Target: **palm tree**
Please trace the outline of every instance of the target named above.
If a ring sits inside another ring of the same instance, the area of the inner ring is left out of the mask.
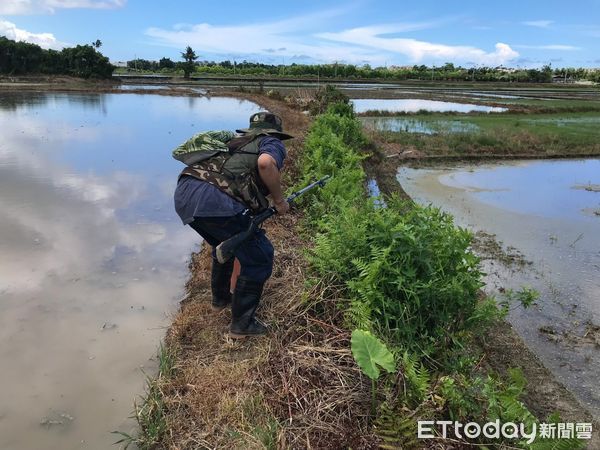
[[[196,55],[193,49],[189,46],[187,46],[185,53],[181,53],[182,57],[185,61],[183,65],[184,72],[184,76],[186,79],[190,77],[190,75],[194,70],[195,64],[195,60],[198,59],[198,55]]]

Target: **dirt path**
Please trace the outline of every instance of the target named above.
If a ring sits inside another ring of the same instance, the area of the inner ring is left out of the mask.
[[[168,432],[160,444],[160,448],[310,448],[337,449],[352,443],[353,448],[372,449],[376,440],[367,426],[370,405],[369,388],[353,361],[349,348],[350,333],[343,328],[339,310],[332,302],[320,301],[318,311],[305,296],[307,276],[303,251],[309,243],[297,233],[301,210],[267,221],[265,227],[277,253],[274,272],[267,284],[258,314],[269,324],[270,334],[263,338],[233,341],[227,337],[229,311],[216,313],[210,309],[210,259],[206,249],[194,255],[190,266],[191,276],[187,286],[189,294],[168,333],[166,342],[177,354],[175,375],[162,386]],[[278,101],[254,94],[228,93],[233,96],[253,101],[282,116],[285,130],[297,138],[286,142],[288,153],[284,180],[288,187],[297,175],[296,165],[308,125],[307,116]],[[312,295],[318,299],[320,286],[314,286]]]

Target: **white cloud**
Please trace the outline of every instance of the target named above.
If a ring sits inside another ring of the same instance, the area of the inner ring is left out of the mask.
[[[192,25],[178,24],[171,29],[153,27],[146,30],[146,35],[150,36],[158,44],[181,49],[189,45],[201,54],[229,55],[234,54],[246,57],[283,57],[292,58],[298,55],[309,55],[312,60],[323,62],[341,61],[342,62],[380,64],[391,62],[400,55],[407,57],[411,62],[430,61],[452,61],[457,62],[474,61],[479,64],[497,65],[506,63],[520,55],[507,45],[500,43],[496,44],[494,51],[489,52],[470,46],[453,46],[390,36],[395,34],[433,28],[442,22],[421,22],[371,26],[336,32],[310,34],[315,30],[323,29],[331,23],[331,19],[341,12],[330,11],[321,13],[272,22],[242,25],[214,25],[206,23]]]
[[[581,47],[573,46],[569,45],[555,44],[549,45],[515,45],[516,48],[530,49],[539,50],[549,50],[570,51],[574,51],[581,50]]]
[[[42,14],[54,13],[58,9],[73,9],[77,8],[94,9],[110,9],[123,7],[127,0],[1,0],[0,5],[0,14],[7,15]]]
[[[504,64],[520,55],[508,45],[503,43],[496,43],[494,52],[488,52],[472,46],[454,46],[429,42],[408,38],[388,38],[381,36],[388,31],[386,27],[362,27],[335,33],[320,33],[319,37],[330,40],[366,47],[385,50],[395,54],[400,54],[406,56],[413,62],[420,62],[426,60],[448,61],[457,62],[471,61],[478,64],[495,65]]]
[[[17,28],[17,26],[13,23],[6,21],[0,19],[0,35],[7,37],[8,39],[36,44],[45,49],[54,49],[58,50],[68,45],[68,44],[58,41],[52,33],[32,33],[26,30]]]
[[[92,273],[101,271],[102,262],[113,255],[116,246],[126,246],[142,253],[166,237],[165,227],[158,223],[139,224],[122,220],[117,212],[140,200],[147,185],[147,181],[135,174],[117,171],[104,175],[98,175],[93,172],[76,173],[69,166],[55,162],[42,151],[17,152],[13,149],[34,148],[40,140],[38,132],[47,129],[48,124],[29,116],[13,117],[0,111],[0,124],[5,125],[10,119],[11,127],[3,127],[3,144],[0,148],[0,161],[9,163],[0,168],[0,193],[0,203],[3,213],[0,228],[12,230],[19,237],[0,246],[6,257],[0,260],[0,292],[5,289],[11,292],[30,292],[38,290],[45,284],[52,284],[53,276],[63,277],[75,273]],[[49,154],[54,154],[68,142],[83,149],[88,142],[97,140],[98,130],[83,128],[74,133],[68,123],[58,122],[43,142]],[[140,254],[141,262],[146,259]],[[23,134],[22,129],[31,132]],[[9,193],[19,192],[16,196]]]
[[[551,26],[554,22],[555,21],[549,20],[536,20],[532,21],[528,21],[520,22],[524,25],[540,28],[547,28]]]
[[[339,11],[324,11],[324,12],[267,23],[240,25],[214,25],[206,23],[192,25],[186,24],[178,24],[171,29],[153,28],[146,29],[146,34],[155,40],[158,44],[181,49],[190,44],[200,55],[208,53],[222,55],[241,55],[245,58],[257,56],[282,57],[292,57],[296,55],[309,55],[313,59],[319,61],[341,61],[352,62],[375,61],[382,64],[386,59],[383,55],[362,49],[317,41],[308,35],[311,30],[322,29],[336,16],[342,13]]]

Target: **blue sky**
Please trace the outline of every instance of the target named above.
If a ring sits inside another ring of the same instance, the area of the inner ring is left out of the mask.
[[[448,62],[469,66],[480,65],[533,67],[549,63],[554,67],[574,66],[600,67],[600,0],[584,0],[576,3],[550,0],[540,1],[506,0],[499,2],[463,0],[459,2],[421,0],[412,2],[361,0],[344,2],[307,0],[300,2],[247,1],[137,0],[0,0],[0,36],[37,43],[48,49],[100,40],[104,43],[100,50],[113,61],[131,60],[135,57],[157,60],[165,56],[177,61],[187,45],[191,45],[201,59],[216,60],[230,59],[280,63],[342,62],[359,64],[384,65],[442,64]]]

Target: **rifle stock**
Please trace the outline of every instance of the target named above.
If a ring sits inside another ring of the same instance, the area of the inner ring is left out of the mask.
[[[226,262],[233,257],[238,247],[255,233],[259,225],[277,212],[272,206],[253,218],[247,230],[243,231],[220,243],[216,248],[216,254],[218,262],[222,264]],[[288,197],[287,202],[291,204],[296,198],[317,186],[322,187],[331,176],[328,175],[313,183]]]
[[[262,222],[276,213],[275,208],[268,208],[268,209],[254,218],[249,225],[248,229],[235,235],[219,244],[216,248],[216,252],[217,260],[222,264],[226,262],[233,257],[238,247],[255,233],[258,227]]]

